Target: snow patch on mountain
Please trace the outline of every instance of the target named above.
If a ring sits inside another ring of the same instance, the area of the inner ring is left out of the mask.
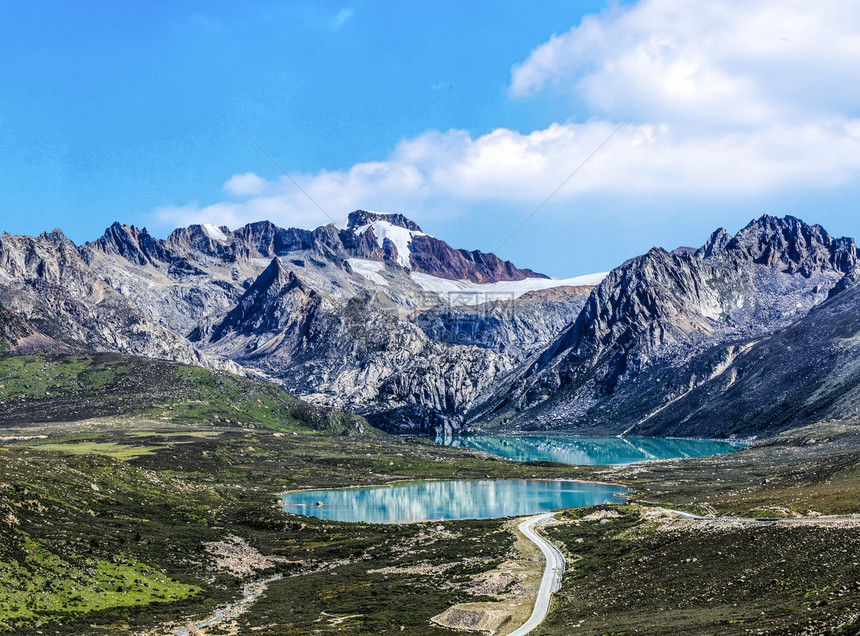
[[[383,247],[385,238],[390,240],[395,246],[397,250],[397,261],[403,268],[410,268],[410,251],[409,246],[414,236],[429,236],[422,232],[412,231],[385,221],[378,221],[354,229],[356,234],[361,235],[365,233],[368,229],[372,229],[375,237],[379,246]]]
[[[457,299],[453,304],[472,305],[485,302],[511,300],[529,292],[564,286],[596,286],[607,276],[608,272],[597,273],[564,279],[528,278],[516,281],[502,281],[491,283],[474,283],[468,280],[452,280],[412,271],[411,276],[412,280],[425,290],[435,293],[448,299],[452,303],[452,297]]]
[[[216,226],[212,224],[207,223],[203,223],[201,226],[206,234],[213,240],[223,242],[227,242],[228,238],[221,229]]]
[[[388,286],[388,281],[379,274],[385,267],[383,262],[365,259],[351,258],[347,260],[352,270],[356,273],[376,284],[383,286]]]

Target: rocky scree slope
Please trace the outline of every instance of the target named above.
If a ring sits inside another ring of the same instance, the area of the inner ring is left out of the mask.
[[[704,430],[713,435],[767,435],[792,427],[824,421],[857,419],[860,414],[860,302],[860,286],[852,285],[844,289],[837,287],[831,297],[789,326],[770,335],[715,347],[685,364],[681,375],[698,379],[690,389],[678,393],[678,397],[637,425],[633,432],[639,434],[695,435]],[[656,381],[668,383],[671,378],[661,377]],[[718,373],[708,372],[716,367]]]
[[[532,428],[559,428],[615,434],[747,435],[786,427],[798,414],[799,403],[790,396],[812,372],[811,361],[821,362],[822,386],[832,382],[829,365],[822,360],[841,350],[843,365],[854,359],[840,342],[848,336],[850,310],[834,311],[839,307],[856,307],[857,249],[852,239],[831,237],[819,226],[810,226],[797,219],[765,216],[749,224],[734,237],[718,229],[697,252],[668,253],[659,247],[615,270],[592,292],[577,320],[547,348],[509,378],[495,396],[471,415],[480,422]],[[824,390],[807,396],[804,408],[809,417],[845,411],[847,402]],[[774,343],[799,338],[805,345],[775,354]],[[778,358],[780,373],[769,372],[765,389],[762,373]],[[747,399],[736,400],[745,386]]]
[[[204,340],[206,350],[229,358],[280,380],[288,389],[313,401],[365,413],[375,423],[385,428],[390,416],[397,412],[401,429],[426,431],[423,412],[438,413],[435,428],[455,429],[459,427],[459,416],[496,378],[511,371],[513,366],[510,360],[490,349],[473,345],[451,346],[433,341],[417,326],[384,309],[373,296],[338,297],[320,292],[303,283],[295,273],[286,271],[276,257],[229,313],[207,333],[201,330],[192,334],[192,339]],[[422,415],[412,424],[410,414],[417,408]]]

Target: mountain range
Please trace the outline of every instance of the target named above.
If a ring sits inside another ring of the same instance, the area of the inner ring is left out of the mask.
[[[0,248],[0,340],[11,353],[117,352],[176,361],[270,379],[311,403],[359,412],[375,425],[393,432],[453,432],[472,429],[557,430],[623,435],[760,436],[813,420],[855,416],[860,381],[858,251],[853,239],[832,237],[822,228],[791,217],[760,217],[732,236],[720,228],[699,248],[653,249],[607,273],[556,281],[487,253],[457,249],[428,234],[406,216],[356,210],[342,228],[332,224],[309,230],[280,228],[265,220],[235,230],[206,224],[177,229],[163,241],[136,227],[114,223],[99,239],[77,246],[58,230],[35,237],[2,235]]]

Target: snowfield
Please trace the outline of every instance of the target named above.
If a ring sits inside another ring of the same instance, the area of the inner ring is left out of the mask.
[[[376,284],[382,286],[388,286],[388,282],[379,273],[386,268],[383,262],[365,259],[349,258],[348,262],[352,270],[356,273]]]
[[[212,224],[207,223],[203,223],[202,227],[205,233],[213,240],[222,242],[226,242],[228,238],[221,229],[216,226]]]
[[[425,290],[446,296],[458,294],[474,297],[474,301],[461,304],[474,304],[499,300],[509,300],[519,297],[528,292],[563,286],[596,286],[607,276],[608,272],[597,273],[565,279],[528,278],[520,281],[503,281],[481,284],[472,282],[468,280],[451,280],[412,271],[411,276],[413,281]]]
[[[368,229],[372,229],[375,237],[379,246],[383,248],[384,239],[388,238],[395,246],[397,250],[397,262],[402,266],[407,268],[410,267],[410,253],[409,244],[414,236],[430,236],[422,232],[412,231],[385,221],[375,221],[374,223],[356,228],[354,232],[359,235],[364,234]]]

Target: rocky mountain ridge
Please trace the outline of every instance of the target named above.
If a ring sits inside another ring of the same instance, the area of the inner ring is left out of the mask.
[[[777,357],[790,369],[753,385],[777,342],[792,342],[811,361],[836,356],[843,374],[853,377],[850,309],[858,300],[858,250],[852,239],[834,237],[793,217],[760,217],[732,236],[720,228],[699,248],[653,249],[613,270],[595,287],[551,280],[487,254],[458,250],[428,235],[407,217],[358,210],[350,215],[346,228],[284,229],[264,220],[233,231],[205,223],[177,229],[162,241],[142,229],[115,223],[97,240],[77,247],[58,230],[35,237],[0,238],[0,340],[21,351],[54,347],[128,353],[260,375],[317,404],[356,411],[379,427],[400,431],[456,431],[465,428],[558,429],[617,434],[742,435],[780,428],[789,411],[788,397],[774,407],[758,386],[780,395],[800,377],[814,377],[817,388],[806,400],[805,413],[843,413],[852,408],[827,388],[840,382],[828,373],[815,373],[784,350]],[[760,401],[752,418],[733,415],[737,386]],[[827,336],[819,342],[806,333],[817,324]]]
[[[792,217],[780,219],[764,215],[731,237],[723,230],[717,230],[697,252],[669,253],[659,247],[615,270],[594,290],[574,323],[526,367],[513,374],[475,417],[482,422],[504,421],[506,425],[539,428],[561,427],[617,434],[643,432],[658,434],[679,428],[659,414],[669,412],[693,424],[682,430],[686,435],[712,431],[715,425],[679,411],[681,401],[691,392],[731,370],[736,359],[761,339],[773,336],[801,321],[832,297],[852,287],[858,270],[858,251],[852,239],[831,237],[819,226],[810,226]],[[735,421],[736,434],[754,434],[754,428]]]
[[[346,230],[329,225],[312,230],[280,228],[267,221],[249,224],[234,231],[205,223],[177,229],[163,241],[136,227],[114,223],[99,239],[77,247],[58,231],[34,238],[4,236],[0,248],[0,301],[46,337],[64,346],[97,351],[117,351],[263,375],[322,405],[346,407],[375,417],[383,425],[389,413],[406,412],[397,420],[421,429],[429,411],[438,414],[432,421],[456,428],[462,424],[462,415],[495,379],[510,372],[522,357],[550,341],[578,312],[586,297],[582,290],[553,311],[510,314],[518,307],[548,306],[546,300],[516,299],[535,280],[539,289],[553,284],[546,277],[480,252],[459,251],[426,234],[407,217],[360,211],[351,213]],[[472,285],[471,299],[479,300],[485,284],[515,282],[520,286],[504,301],[457,307],[458,298],[444,291],[447,280]],[[419,318],[430,309],[458,331],[455,339],[440,338]],[[419,284],[411,277],[421,269],[421,260],[434,264]],[[463,331],[450,317],[468,315],[472,329]],[[411,425],[411,413],[421,413],[418,422]],[[484,336],[489,329],[496,334],[491,340]]]

